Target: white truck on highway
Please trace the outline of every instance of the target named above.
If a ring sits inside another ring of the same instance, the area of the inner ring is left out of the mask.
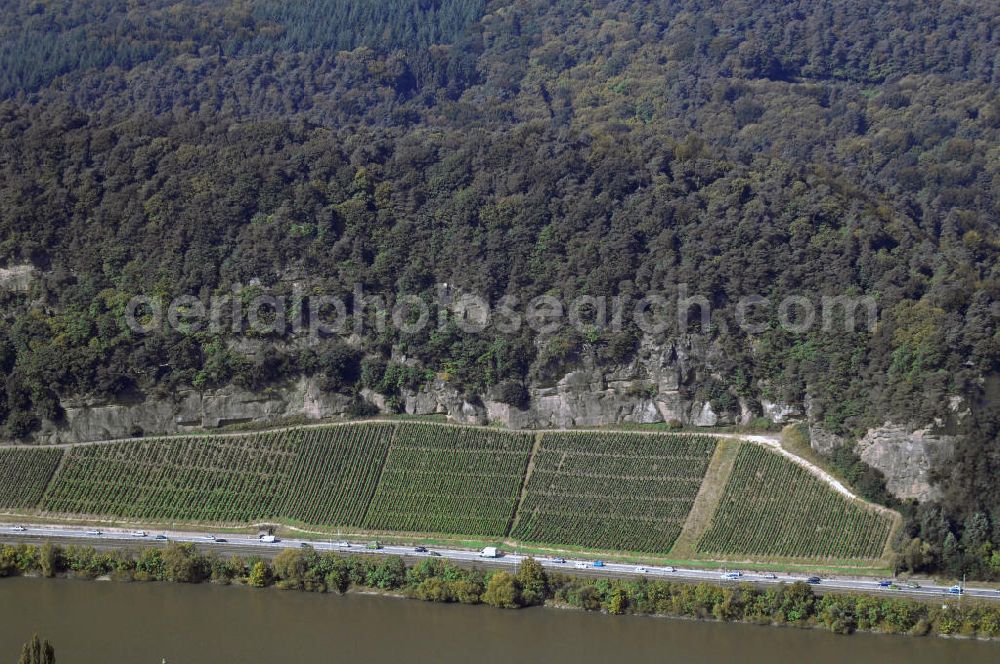
[[[259,541],[263,543],[275,543],[279,541],[276,536],[272,535],[259,535]]]
[[[497,547],[486,547],[481,550],[479,556],[485,558],[498,558],[500,554]]]

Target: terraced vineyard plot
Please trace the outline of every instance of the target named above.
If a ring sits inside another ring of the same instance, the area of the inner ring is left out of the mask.
[[[288,485],[280,515],[306,523],[320,525],[362,526],[366,512],[379,480],[381,472],[395,429],[390,423],[310,429],[300,431],[301,441],[297,444],[298,456],[288,475]]]
[[[696,496],[716,445],[712,437],[589,432],[545,434],[541,440],[513,536],[519,540],[556,544],[568,544],[592,548],[664,553],[668,551],[679,533]]]
[[[850,500],[835,491],[804,469],[781,456],[756,445],[744,444],[741,448],[710,527],[699,542],[698,551],[705,554],[848,559],[876,559],[881,557],[892,527],[892,518],[888,515]]]
[[[544,433],[524,487],[534,435],[491,429],[392,422],[366,423],[222,436],[165,438],[76,446],[66,450],[46,448],[0,448],[0,510],[40,509],[52,513],[144,520],[242,524],[286,519],[306,525],[498,538],[510,535],[520,541],[652,553],[668,553],[688,518],[717,445],[714,437],[617,432]],[[712,522],[690,531],[687,555],[863,560],[880,558],[894,521],[891,515],[842,496],[800,466],[758,445],[743,443],[728,458],[733,472],[713,479],[720,486],[703,512]]]
[[[277,516],[283,492],[296,452],[292,431],[281,434],[254,434],[236,437],[202,437],[133,441],[104,445],[81,446],[72,448],[61,471],[57,474],[43,502],[43,509],[58,513],[71,513],[160,520],[169,519],[244,523]]]
[[[379,485],[368,511],[365,526],[370,529],[441,533],[498,537],[506,535],[520,492],[532,444],[532,435],[501,431],[407,423],[400,425],[387,457]]]
[[[43,448],[28,448],[24,449],[0,449],[0,508],[15,509],[24,509],[36,507],[42,500],[45,490],[63,455],[63,449]]]

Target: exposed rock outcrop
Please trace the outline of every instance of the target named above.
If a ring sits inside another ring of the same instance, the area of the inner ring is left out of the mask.
[[[819,453],[825,456],[829,456],[836,450],[849,444],[845,438],[829,431],[822,426],[811,421],[808,426],[809,438],[810,446]]]
[[[404,391],[400,404],[409,415],[445,414],[454,421],[470,424],[500,423],[514,429],[586,427],[628,423],[675,422],[688,425],[709,427],[748,421],[763,410],[762,405],[740,397],[729,402],[739,404],[739,412],[728,412],[696,394],[699,385],[713,376],[712,369],[721,359],[721,350],[694,336],[661,343],[644,337],[632,362],[604,369],[588,364],[567,373],[553,385],[529,385],[525,404],[509,405],[487,395],[466,395],[446,380],[436,379],[415,390]],[[210,429],[235,423],[276,421],[293,416],[322,419],[348,414],[353,403],[350,397],[322,392],[314,380],[302,377],[294,384],[254,393],[231,386],[211,391],[186,390],[169,399],[148,398],[132,404],[68,399],[62,404],[66,419],[60,423],[46,422],[35,438],[40,442],[73,442]],[[396,406],[386,396],[365,388],[360,396],[383,413]],[[782,414],[795,412],[790,405],[768,404]],[[409,363],[407,358],[393,357],[396,362]]]
[[[65,421],[58,423],[46,421],[35,437],[39,442],[52,443],[81,442],[127,437],[135,435],[160,435],[210,429],[242,422],[277,421],[287,417],[300,416],[315,419],[335,417],[347,413],[353,403],[350,397],[322,392],[313,379],[303,378],[289,387],[256,393],[231,386],[218,390],[202,392],[190,390],[180,392],[172,399],[149,398],[133,403],[109,403],[97,401],[64,401]]]
[[[34,282],[38,278],[38,273],[32,265],[16,265],[4,268],[0,268],[0,291],[22,292],[20,293],[28,292]]]
[[[672,421],[697,426],[712,426],[735,423],[739,419],[748,419],[754,414],[750,404],[743,400],[739,414],[718,411],[710,401],[695,399],[694,392],[699,376],[707,373],[715,349],[687,338],[661,346],[648,339],[644,339],[635,360],[626,365],[608,368],[585,366],[567,373],[552,386],[528,386],[526,403],[519,406],[504,403],[485,395],[481,406],[463,396],[446,382],[440,380],[405,394],[405,411],[410,414],[447,413],[452,420],[469,423],[499,422],[510,428],[559,428],[601,426],[623,423],[652,423]]]
[[[793,404],[773,402],[766,399],[761,399],[760,403],[763,416],[771,420],[776,424],[785,424],[802,417],[803,413],[802,409]]]
[[[912,429],[892,423],[886,424],[870,431],[856,445],[855,450],[865,463],[883,472],[887,479],[887,488],[895,495],[901,498],[913,498],[923,501],[938,497],[938,489],[930,484],[930,471],[947,463],[952,456],[956,440],[954,436],[935,434],[929,429]]]
[[[695,426],[709,427],[718,425],[719,418],[713,410],[710,402],[704,402],[699,409],[698,405],[693,405],[691,421]]]

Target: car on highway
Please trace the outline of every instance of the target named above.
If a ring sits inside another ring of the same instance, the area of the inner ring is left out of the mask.
[[[336,542],[336,546],[342,548],[351,548],[351,544],[346,541],[342,541],[337,543]]]
[[[440,557],[442,554],[436,551],[432,551],[434,550],[428,552],[428,555],[438,557]]]
[[[765,573],[761,575],[762,578],[770,580],[775,580],[779,577],[774,573]]]
[[[228,541],[227,539],[223,538],[216,538],[214,541],[217,543],[227,543]]]
[[[672,566],[667,566],[662,568],[662,571],[666,572],[671,573],[676,571],[674,567]]]
[[[947,594],[960,595],[964,595],[964,589],[959,585],[954,585],[947,590]]]
[[[821,578],[817,576],[810,576],[805,582],[811,585],[816,585],[821,583]]]
[[[213,535],[209,535],[207,536],[203,536],[199,538],[206,541],[216,541],[216,537]]]
[[[10,528],[12,531],[17,532],[24,532],[27,530],[24,526],[16,525]]]
[[[648,571],[646,567],[642,566],[639,566],[635,568],[634,572],[638,574],[646,574]]]
[[[892,580],[887,580],[883,579],[883,580],[878,581],[878,586],[881,588],[888,588],[892,586],[893,584]]]
[[[299,548],[312,548],[312,546],[310,543],[306,542],[301,542],[299,546],[301,547]]]
[[[165,535],[161,534],[157,534],[154,539],[159,540],[166,540],[170,539]]]
[[[379,550],[383,548],[383,546],[380,542],[376,541],[372,541],[367,544],[366,548],[370,550]]]
[[[601,568],[605,567],[605,563],[600,560],[598,560],[593,563],[593,567],[597,568]]]
[[[428,551],[427,547],[422,546],[418,546],[414,548],[414,552],[419,553],[427,553]]]
[[[564,564],[566,563],[566,559],[561,557],[557,557],[552,559],[552,562],[558,564]]]
[[[575,568],[578,569],[588,569],[589,565],[585,562],[580,561],[582,562],[579,562],[575,563]]]
[[[906,587],[910,589],[917,589],[922,588],[920,584],[914,581],[911,581],[907,582]]]
[[[141,538],[145,538],[147,535],[145,531],[138,530],[136,531],[132,531],[131,534],[132,537]]]
[[[738,571],[729,571],[722,574],[721,578],[727,580],[737,580],[742,577],[742,573]]]
[[[88,530],[85,534],[92,536],[99,536],[103,535],[102,531],[98,530]]]

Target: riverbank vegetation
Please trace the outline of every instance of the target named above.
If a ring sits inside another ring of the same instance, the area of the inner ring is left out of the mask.
[[[833,593],[816,596],[812,587],[802,582],[764,589],[745,583],[718,585],[706,583],[690,584],[645,579],[598,579],[548,572],[530,557],[512,571],[460,567],[444,560],[426,559],[409,566],[398,556],[358,555],[347,557],[306,547],[283,550],[270,561],[255,556],[223,558],[214,552],[202,553],[194,545],[172,543],[163,548],[99,551],[89,547],[45,545],[0,546],[0,577],[15,575],[65,576],[86,579],[109,578],[116,581],[237,584],[324,593],[359,591],[392,593],[426,601],[483,604],[508,610],[542,605],[561,606],[616,615],[631,614],[827,629],[841,635],[860,631],[923,636],[928,635],[1000,638],[1000,605],[953,601],[927,603],[905,598]]]
[[[24,644],[20,656],[18,660],[18,664],[55,664],[56,660],[54,647],[47,640],[42,641],[36,633],[29,642]]]

